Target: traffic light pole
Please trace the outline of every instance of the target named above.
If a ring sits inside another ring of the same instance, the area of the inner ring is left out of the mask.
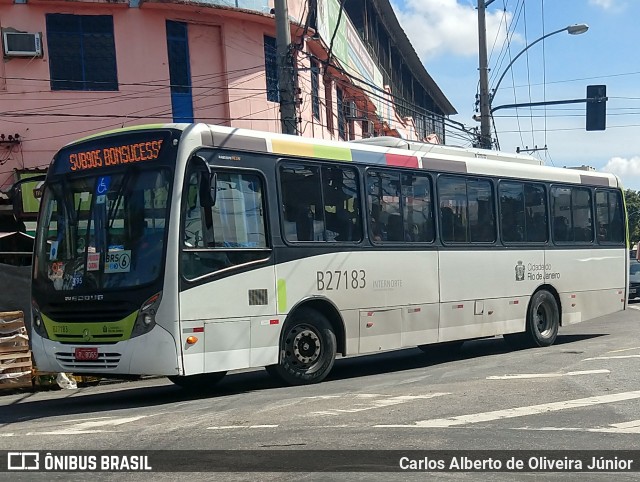
[[[590,99],[573,99],[569,100],[549,101],[526,103],[508,104],[492,107],[490,111],[492,113],[498,110],[510,108],[531,107],[554,105],[568,104],[581,103],[596,102],[598,99]]]
[[[608,99],[605,94],[606,92],[606,86],[587,86],[587,93],[588,97],[583,99],[577,99],[550,101],[528,103],[506,104],[490,108],[490,115],[498,110],[510,108],[529,107],[583,103],[587,103],[587,114],[586,118],[587,122],[586,131],[605,130],[606,120],[606,103]],[[595,96],[589,98],[590,94]]]

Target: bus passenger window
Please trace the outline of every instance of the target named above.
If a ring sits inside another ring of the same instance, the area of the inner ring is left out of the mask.
[[[441,237],[444,242],[469,242],[469,218],[468,209],[467,186],[466,179],[461,177],[447,176],[440,176],[438,180],[440,213],[441,227]]]
[[[346,168],[342,167],[322,167],[322,184],[324,204],[324,210],[327,241],[360,241],[362,237],[362,226],[359,207],[360,197],[356,171],[350,168]]]
[[[396,242],[405,241],[401,205],[401,193],[400,176],[396,172],[369,170],[367,174],[367,203],[369,207],[371,241],[392,241]]]
[[[405,241],[414,242],[432,242],[434,238],[433,202],[431,195],[431,182],[429,176],[417,174],[413,173],[406,173],[402,175],[402,193],[404,225]]]
[[[615,191],[598,189],[596,192],[596,221],[598,225],[598,241],[602,243],[616,243],[620,244],[624,242],[624,227],[622,209],[622,202],[619,193]]]
[[[290,242],[305,241],[322,241],[324,237],[324,216],[320,209],[322,201],[320,169],[316,166],[294,163],[285,163],[280,168],[280,188],[282,200],[283,222],[283,234],[285,239]]]

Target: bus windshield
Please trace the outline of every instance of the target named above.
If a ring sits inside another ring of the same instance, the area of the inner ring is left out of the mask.
[[[71,179],[67,176],[47,183],[42,201],[41,217],[39,222],[34,274],[36,280],[52,287],[55,291],[74,292],[84,292],[98,289],[123,288],[141,285],[155,281],[161,272],[168,219],[168,201],[171,175],[167,169],[145,170],[130,166],[126,171],[104,175],[85,176]]]

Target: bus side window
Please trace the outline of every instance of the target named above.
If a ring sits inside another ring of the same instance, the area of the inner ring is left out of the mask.
[[[600,189],[596,191],[596,220],[598,228],[597,236],[599,243],[622,243],[624,239],[624,225],[622,221],[622,203],[619,194],[614,191],[602,190]]]
[[[399,214],[391,214],[388,219],[387,228],[387,241],[405,241],[404,228],[401,215]]]
[[[359,208],[359,192],[356,171],[350,168],[338,167],[322,167],[322,181],[325,223],[327,232],[326,241],[358,241],[362,239],[362,232]]]
[[[319,167],[300,163],[283,163],[280,167],[280,186],[283,216],[283,233],[286,240],[291,242],[302,241],[321,241],[324,235],[324,210],[320,208],[322,196],[321,192],[320,171]]]

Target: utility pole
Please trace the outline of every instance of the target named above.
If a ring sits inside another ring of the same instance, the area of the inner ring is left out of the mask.
[[[495,0],[478,0],[478,23],[479,45],[479,65],[480,87],[480,99],[479,97],[480,111],[481,130],[480,139],[480,148],[491,149],[492,145],[490,117],[490,100],[488,82],[488,65],[487,52],[485,11],[487,6]]]
[[[291,37],[288,11],[287,0],[275,0],[274,4],[275,8],[277,59],[279,81],[279,96],[282,133],[296,135],[298,134],[296,108],[294,92],[294,70],[293,59],[291,51]]]

